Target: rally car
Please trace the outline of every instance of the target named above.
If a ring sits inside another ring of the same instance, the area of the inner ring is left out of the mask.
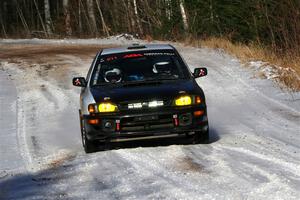
[[[207,68],[195,68],[192,74],[183,59],[173,46],[165,44],[151,44],[143,45],[135,44],[130,46],[104,49],[97,54],[93,61],[86,78],[82,77],[77,77],[73,78],[73,85],[81,87],[79,115],[83,147],[86,153],[94,152],[101,147],[107,147],[111,142],[141,139],[180,136],[178,135],[185,135],[192,139],[193,144],[207,141],[209,137],[209,130],[206,105],[205,96],[203,91],[196,82],[195,78],[201,77],[207,75]]]

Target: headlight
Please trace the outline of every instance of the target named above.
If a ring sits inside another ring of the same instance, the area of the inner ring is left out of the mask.
[[[101,112],[113,112],[117,111],[117,106],[111,103],[100,103],[98,107],[98,111]]]
[[[175,100],[175,105],[178,106],[183,106],[190,105],[192,104],[192,100],[190,96],[183,96]]]

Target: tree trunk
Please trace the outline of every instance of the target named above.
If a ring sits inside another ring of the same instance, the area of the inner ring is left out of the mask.
[[[126,15],[125,19],[128,19],[126,20],[127,26],[127,30],[126,31],[130,33],[132,32],[131,22],[129,14],[129,10],[128,12],[129,9],[127,5],[126,4],[125,0],[122,0],[123,5],[125,10]]]
[[[1,2],[0,5],[0,13],[1,27],[4,38],[7,38],[7,35],[5,27],[6,27],[5,20],[5,15],[7,14],[6,3],[7,2]]]
[[[78,3],[78,26],[80,36],[82,33],[82,24],[81,9],[81,3],[82,5],[81,0],[79,0]]]
[[[93,35],[97,35],[97,31],[98,33],[97,28],[96,19],[94,9],[94,0],[87,0],[87,4],[88,14],[91,24],[91,29],[93,30],[91,30]]]
[[[180,9],[182,17],[185,34],[187,32],[189,28],[188,23],[187,17],[184,5],[184,0],[179,0],[180,2]]]
[[[137,5],[136,0],[133,0],[134,10],[136,20],[139,32],[140,35],[143,35],[143,31],[141,26],[140,19],[138,13]]]
[[[44,22],[40,13],[38,5],[36,1],[37,0],[33,0],[35,6],[38,14],[39,19],[41,23],[43,30],[45,34],[45,36],[48,36],[45,26]],[[37,28],[38,26],[38,20],[37,22]]]
[[[25,31],[27,35],[30,35],[30,32],[25,18],[22,10],[18,2],[18,1],[15,0],[16,9],[19,17],[21,21]]]
[[[133,13],[129,11],[132,9],[131,5],[131,1],[129,0],[127,0],[127,5],[129,17],[128,19],[130,20],[132,29],[132,33],[136,32],[136,26],[133,14],[131,14]]]
[[[268,9],[267,5],[264,5],[265,12],[264,13],[265,15],[268,28],[269,28],[272,41],[271,42],[272,46],[275,50],[276,47],[276,44],[274,32],[269,18]]]
[[[67,35],[70,36],[72,35],[72,32],[71,21],[69,7],[69,0],[63,0],[64,17],[65,25],[65,30]]]
[[[109,30],[105,22],[101,8],[100,3],[98,0],[96,0],[97,5],[101,20],[103,30],[103,34],[104,32],[108,38],[109,35]]]
[[[51,23],[50,7],[49,0],[44,0],[44,6],[45,18],[45,22],[47,34],[48,36],[52,34]]]
[[[170,22],[172,13],[171,10],[171,2],[170,1],[172,0],[166,0],[166,15],[168,20],[169,20]]]

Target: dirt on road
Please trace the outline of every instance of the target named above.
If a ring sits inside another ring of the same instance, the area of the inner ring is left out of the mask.
[[[104,48],[114,47],[111,45],[77,45],[45,44],[34,44],[36,45],[28,44],[4,44],[0,46],[0,59],[6,60],[23,59],[29,60],[33,59],[34,62],[43,61],[48,57],[52,57],[60,54],[78,56],[82,58],[85,58],[96,55],[97,52]]]

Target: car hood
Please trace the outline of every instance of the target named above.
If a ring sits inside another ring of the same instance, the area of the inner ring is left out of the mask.
[[[182,93],[193,94],[197,94],[202,93],[202,91],[194,80],[181,80],[179,81],[174,81],[164,82],[157,84],[153,84],[125,86],[115,87],[117,86],[101,86],[90,88],[91,93],[93,96],[96,102],[104,101],[105,98],[110,98],[111,102],[118,103],[126,101],[133,101],[161,99],[167,99],[174,98],[178,96]]]

